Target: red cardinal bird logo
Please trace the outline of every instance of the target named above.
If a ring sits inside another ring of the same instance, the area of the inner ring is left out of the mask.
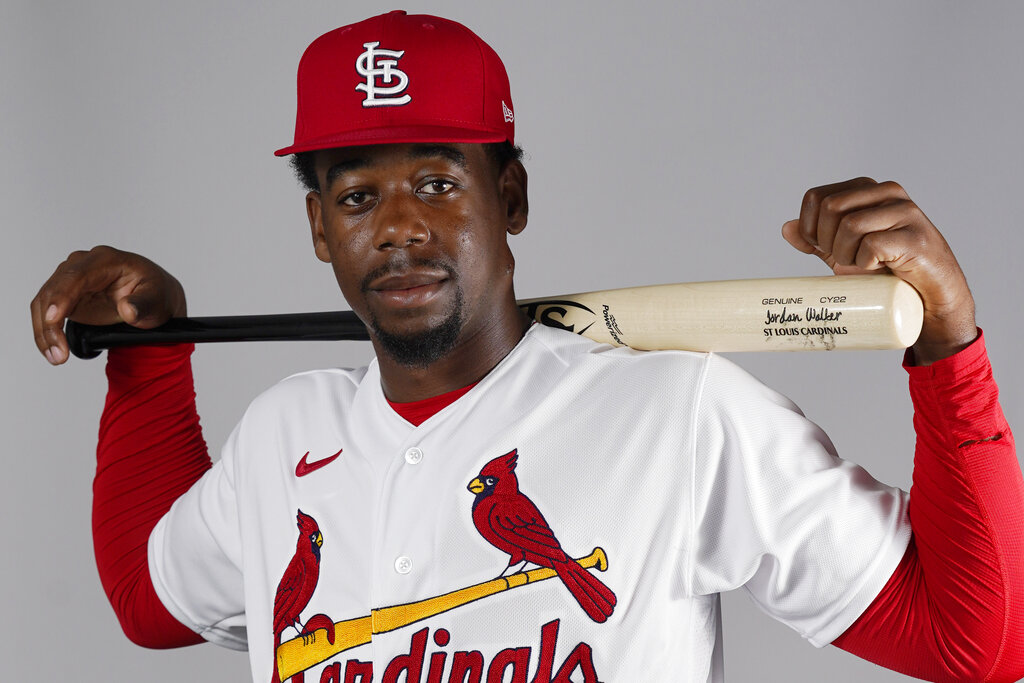
[[[591,619],[599,623],[603,622],[612,614],[616,601],[615,594],[598,579],[566,554],[541,513],[532,501],[520,491],[516,474],[517,449],[492,460],[483,467],[478,476],[467,487],[476,497],[473,504],[472,516],[475,527],[487,542],[511,556],[506,571],[516,565],[528,562],[553,569],[566,587]]]
[[[320,551],[323,541],[323,537],[314,518],[297,510],[297,525],[299,532],[295,553],[288,565],[279,583],[274,602],[274,616],[273,625],[275,654],[280,645],[283,631],[289,627],[293,628],[303,637],[308,635],[304,629],[300,616],[302,611],[308,604],[318,583],[320,559]],[[279,679],[275,656],[273,683],[279,683]]]

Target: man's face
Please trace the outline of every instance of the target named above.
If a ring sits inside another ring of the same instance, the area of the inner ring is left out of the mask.
[[[485,334],[490,320],[513,300],[512,283],[513,258],[505,236],[525,228],[525,171],[519,179],[520,167],[500,173],[481,145],[463,144],[395,144],[325,150],[316,154],[316,168],[322,192],[307,194],[307,205],[316,253],[321,260],[331,263],[343,294],[354,311],[368,325],[381,350],[404,365],[427,366],[474,335]]]

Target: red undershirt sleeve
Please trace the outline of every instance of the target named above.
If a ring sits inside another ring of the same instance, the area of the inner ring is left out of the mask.
[[[971,347],[926,368],[907,364],[917,438],[909,511],[913,537],[901,564],[864,614],[832,644],[897,672],[932,681],[1016,681],[1024,675],[1024,485],[1011,432],[1001,410],[982,336]]]
[[[211,465],[196,409],[190,358],[192,345],[109,350],[107,367],[108,393],[100,422],[92,520],[95,554],[101,583],[126,635],[137,644],[153,648],[172,648],[204,642],[202,638],[172,617],[155,593],[149,571],[147,549],[150,532],[172,503],[195,483]]]

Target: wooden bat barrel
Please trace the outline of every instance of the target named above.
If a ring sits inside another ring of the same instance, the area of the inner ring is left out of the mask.
[[[907,348],[917,340],[923,320],[923,305],[915,289],[892,274],[713,281],[659,285],[582,293],[550,298],[531,299],[519,302],[529,316],[549,326],[564,328],[597,341],[644,350],[675,349],[724,352],[877,349]]]

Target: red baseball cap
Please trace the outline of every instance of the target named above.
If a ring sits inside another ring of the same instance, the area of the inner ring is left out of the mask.
[[[514,117],[508,77],[503,64],[494,50],[464,25],[431,15],[410,15],[398,10],[336,29],[319,37],[306,50],[298,66],[296,127],[293,144],[274,152],[277,156],[327,148],[386,143],[443,142],[485,143],[507,141],[514,144]]]

